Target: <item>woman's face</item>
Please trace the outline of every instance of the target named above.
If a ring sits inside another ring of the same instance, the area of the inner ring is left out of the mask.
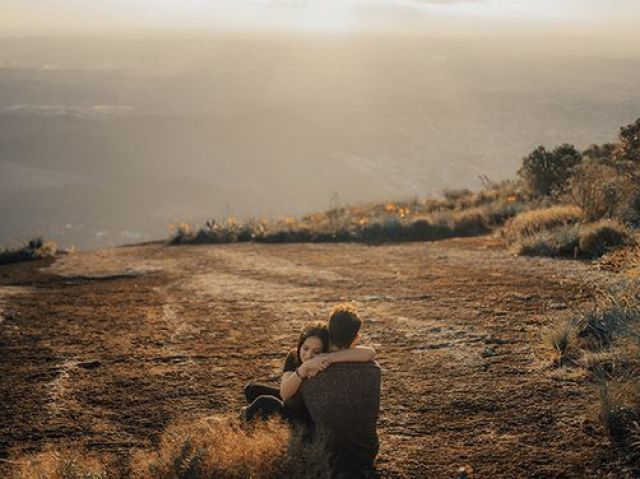
[[[302,363],[312,358],[316,355],[322,353],[323,349],[323,344],[321,339],[316,336],[309,336],[303,343],[300,349],[300,359]]]

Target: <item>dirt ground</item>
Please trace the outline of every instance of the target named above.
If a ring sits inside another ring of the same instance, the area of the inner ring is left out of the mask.
[[[595,394],[580,371],[552,369],[538,344],[541,327],[556,316],[568,314],[590,299],[583,284],[606,279],[613,273],[600,272],[585,262],[513,257],[496,238],[489,237],[379,246],[335,244],[165,246],[152,244],[78,253],[52,261],[0,266],[0,459],[37,450],[48,444],[71,444],[123,455],[132,448],[150,446],[171,419],[238,411],[243,404],[242,386],[251,379],[277,384],[283,361],[304,323],[325,318],[334,303],[354,300],[364,319],[363,342],[376,347],[383,374],[379,469],[383,478],[452,478],[458,466],[471,463],[478,478],[622,478],[634,476],[594,420]],[[0,477],[8,465],[0,462]]]

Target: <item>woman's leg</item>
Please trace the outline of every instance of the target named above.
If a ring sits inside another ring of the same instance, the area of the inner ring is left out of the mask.
[[[256,398],[250,405],[245,408],[244,416],[247,421],[251,421],[255,418],[265,420],[275,416],[278,416],[286,420],[288,415],[288,408],[282,400],[272,395],[263,395]]]
[[[244,394],[246,399],[248,403],[252,403],[260,396],[272,396],[281,399],[280,394],[278,389],[265,385],[257,383],[250,382],[244,389]]]

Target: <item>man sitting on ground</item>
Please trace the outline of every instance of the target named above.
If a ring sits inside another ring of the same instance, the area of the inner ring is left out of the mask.
[[[380,367],[373,361],[363,363],[334,363],[321,374],[303,382],[300,391],[318,433],[327,434],[328,446],[338,477],[351,478],[367,477],[373,472],[375,458],[380,448],[376,429],[380,402]],[[329,330],[331,350],[336,351],[354,347],[358,340],[362,322],[355,308],[350,305],[339,305],[332,311],[329,321]]]

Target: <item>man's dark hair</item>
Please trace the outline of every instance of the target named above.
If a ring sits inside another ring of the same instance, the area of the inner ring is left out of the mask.
[[[329,333],[331,345],[337,348],[342,349],[350,347],[359,332],[362,322],[354,305],[348,304],[341,304],[334,307],[329,318]]]

